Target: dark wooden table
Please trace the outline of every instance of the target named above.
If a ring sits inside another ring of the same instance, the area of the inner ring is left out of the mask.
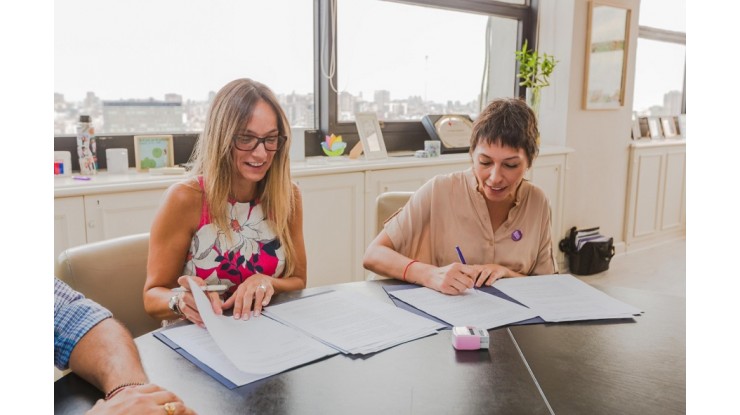
[[[640,308],[646,312],[633,322],[615,321],[599,321],[517,326],[510,329],[552,408],[556,414],[677,414],[686,412],[685,360],[685,298],[626,288],[595,286],[611,296]]]
[[[685,411],[685,300],[637,290],[599,288],[611,295],[647,311],[635,321],[628,320],[530,325],[491,330],[491,348],[486,351],[458,352],[451,347],[449,330],[362,358],[338,355],[230,390],[149,334],[136,338],[145,368],[152,381],[174,392],[200,414],[260,413],[265,414],[493,414],[549,414],[548,401],[555,414],[607,414],[680,413]],[[84,413],[102,394],[75,375],[70,374],[55,382],[55,414]],[[398,281],[373,281],[338,285],[330,288],[362,291],[390,301],[381,287]],[[313,293],[324,288],[280,295],[276,303]]]

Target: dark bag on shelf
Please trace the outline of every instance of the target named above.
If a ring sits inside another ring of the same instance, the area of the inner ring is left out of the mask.
[[[570,273],[581,275],[591,275],[608,270],[610,261],[615,253],[615,249],[613,245],[613,238],[607,238],[598,234],[599,227],[581,230],[577,230],[576,227],[572,227],[568,236],[559,242],[559,247],[568,257]],[[590,237],[583,237],[584,241],[580,241],[582,235],[590,235]]]

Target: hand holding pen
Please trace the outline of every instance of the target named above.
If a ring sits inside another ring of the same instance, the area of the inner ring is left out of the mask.
[[[473,287],[477,273],[476,268],[466,264],[461,252],[458,247],[458,255],[461,260],[461,263],[453,263],[446,266],[435,269],[429,282],[429,287],[448,295],[458,295]]]
[[[192,294],[187,276],[180,276],[178,280],[179,287],[173,289],[174,292],[178,292],[178,307],[182,314],[182,317],[196,324],[201,327],[205,327]],[[194,282],[202,287],[211,304],[212,309],[216,315],[223,315],[222,306],[223,302],[220,296],[219,287],[213,288],[209,288],[201,278],[193,278]]]
[[[497,280],[509,276],[522,276],[522,274],[515,273],[504,266],[497,264],[486,264],[482,265],[474,265],[477,271],[474,279],[475,281],[475,287],[479,288],[484,285],[491,286]],[[458,245],[456,249],[459,258],[462,264],[466,264],[465,259]]]

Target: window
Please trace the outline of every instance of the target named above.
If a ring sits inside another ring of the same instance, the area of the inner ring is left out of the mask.
[[[471,13],[371,0],[346,0],[339,3],[337,30],[338,46],[337,50],[338,72],[336,89],[338,94],[337,118],[339,122],[354,121],[354,112],[376,112],[379,120],[392,121],[420,120],[426,114],[454,113],[477,114],[480,108],[480,96],[488,50],[500,51],[502,56],[497,56],[490,60],[501,64],[497,75],[493,80],[500,84],[499,95],[510,96],[516,94],[513,56],[516,48],[517,20]],[[496,30],[493,45],[486,42],[486,31],[489,18]]]
[[[92,0],[68,0],[55,8],[55,97],[55,135],[74,135],[79,114],[90,114],[99,134],[160,133],[199,133],[202,129],[209,102],[216,91],[229,81],[242,77],[253,78],[271,87],[278,97],[293,126],[314,128],[313,19],[313,3],[303,0],[239,1],[231,0],[154,1],[130,0],[120,2]]]
[[[685,2],[669,0],[642,0],[640,4],[640,24],[636,55],[636,65],[633,110],[634,116],[648,116],[677,115],[685,112],[685,64],[686,60],[685,11]]]
[[[322,27],[321,38],[319,94],[322,98],[320,105],[320,129],[324,131],[355,137],[354,112],[376,112],[383,125],[383,134],[389,151],[418,148],[428,136],[420,121],[425,114],[455,113],[468,114],[475,118],[483,105],[496,97],[517,95],[515,51],[527,36],[532,44],[535,11],[524,0],[480,2],[468,0],[403,2],[368,0],[322,0],[319,14],[319,21],[332,22],[336,17],[336,25],[328,23]]]

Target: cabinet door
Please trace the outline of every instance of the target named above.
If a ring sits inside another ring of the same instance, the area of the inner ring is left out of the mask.
[[[85,196],[85,213],[87,224],[87,242],[93,242],[128,235],[150,231],[151,225],[166,189],[149,190]]]
[[[667,231],[684,228],[685,224],[685,157],[686,159],[685,147],[667,152],[666,157],[665,182],[662,211],[661,231]]]
[[[86,243],[86,233],[84,207],[83,196],[76,197],[55,198],[54,203],[54,258],[55,262],[61,252],[70,247],[81,245]]]
[[[628,190],[627,217],[625,223],[625,240],[627,249],[637,249],[677,237],[685,234],[685,145],[673,146],[633,147],[631,151]]]
[[[364,173],[348,173],[295,178],[295,180],[302,192],[303,204],[304,237],[308,264],[307,277],[307,287],[313,287],[331,284],[363,280],[362,256],[364,255],[363,236],[363,219],[364,215],[363,200]]]
[[[392,191],[415,191],[433,177],[440,174],[446,174],[467,169],[471,166],[469,160],[462,163],[446,165],[417,167],[371,171],[366,172],[365,215],[365,247],[376,237],[377,210],[376,207],[376,198],[382,193]]]
[[[565,236],[565,232],[562,227],[562,216],[564,199],[565,175],[566,156],[562,154],[557,154],[553,155],[539,156],[535,161],[527,176],[529,180],[543,190],[548,198],[551,207],[552,235],[553,244],[552,248],[561,269],[564,265],[565,261],[564,253],[561,252],[558,247],[559,240]]]

